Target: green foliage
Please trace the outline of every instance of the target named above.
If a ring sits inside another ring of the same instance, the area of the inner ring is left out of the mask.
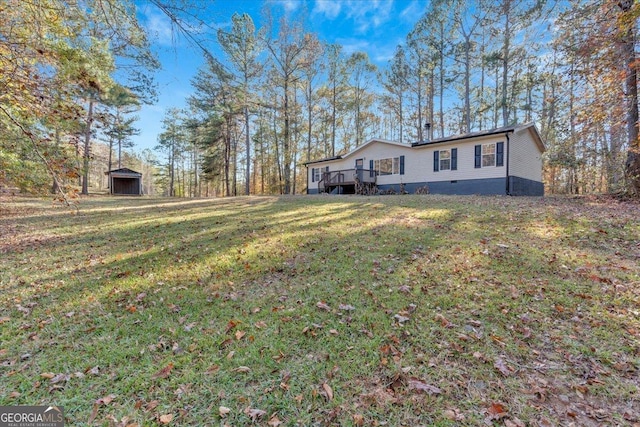
[[[0,4],[0,12],[3,18],[0,24],[0,77],[4,83],[0,96],[0,129],[9,129],[22,135],[19,144],[2,144],[5,151],[16,150],[12,153],[22,158],[27,150],[28,161],[39,161],[57,183],[57,188],[65,193],[62,185],[69,173],[66,169],[68,161],[57,157],[67,152],[57,148],[84,131],[84,171],[88,170],[93,121],[101,117],[92,112],[93,104],[100,102],[114,85],[116,73],[125,60],[128,71],[124,84],[135,90],[141,71],[152,69],[157,65],[148,49],[148,42],[136,19],[135,9],[130,2],[117,0],[94,0],[79,3],[62,0],[48,0],[36,2],[8,1]],[[19,174],[10,176],[21,179]]]
[[[41,163],[36,160],[22,157],[15,152],[7,151],[0,147],[0,184],[4,184],[17,187],[21,193],[42,194],[46,193],[51,187],[51,180],[47,173],[47,171]]]

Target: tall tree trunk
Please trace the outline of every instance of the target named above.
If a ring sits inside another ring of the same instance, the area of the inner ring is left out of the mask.
[[[175,181],[175,142],[172,138],[171,143],[170,151],[169,168],[170,179],[169,186],[169,197],[175,197],[175,191],[174,187]]]
[[[231,121],[227,114],[226,121],[225,149],[224,175],[225,187],[225,194],[228,198],[231,196],[230,177],[231,148]]]
[[[283,180],[282,165],[280,153],[280,149],[278,137],[277,132],[277,115],[274,111],[273,116],[273,124],[274,140],[275,156],[278,175],[277,176],[277,181],[280,194],[284,193],[283,192],[282,183]]]
[[[570,171],[567,184],[568,186],[568,191],[570,194],[577,193],[577,162],[575,153],[577,141],[576,133],[575,114],[576,116],[574,105],[574,90],[575,84],[574,71],[575,65],[572,61],[570,65],[570,72],[569,109],[570,131],[570,141],[569,156],[570,164],[567,165]]]
[[[418,115],[417,134],[418,141],[424,141],[423,136],[423,120],[422,101],[423,81],[423,77],[421,65],[419,65],[417,73],[418,73],[417,86],[418,86],[416,91],[417,95],[417,111]]]
[[[89,161],[90,163],[90,148],[91,132],[92,124],[94,119],[93,114],[94,101],[91,97],[89,100],[89,105],[84,137],[83,164],[82,187],[81,194],[88,195]]]
[[[312,118],[313,104],[312,100],[313,90],[311,83],[312,82],[308,82],[307,93],[307,109],[308,119],[307,126],[308,124],[307,135],[307,156],[306,160],[308,163],[311,159],[311,154],[312,132]]]
[[[245,100],[244,112],[245,124],[245,139],[246,161],[246,170],[245,191],[245,195],[249,195],[250,193],[251,162],[250,161],[251,157],[250,150],[250,136],[249,127],[250,129],[249,110],[246,104],[246,98]],[[245,90],[245,98],[246,96],[246,88]]]
[[[470,30],[470,32],[467,36],[465,33],[465,89],[464,112],[464,128],[463,133],[467,133],[471,131],[471,103],[470,99],[471,95],[470,82],[471,66],[470,61],[471,61],[470,57],[471,43],[470,39],[472,34]]]
[[[445,84],[444,49],[445,45],[444,38],[444,23],[440,22],[440,48],[439,57],[440,79],[439,83],[440,87],[439,107],[440,133],[440,137],[444,139],[444,88]]]
[[[480,83],[478,99],[479,108],[481,109],[478,119],[479,120],[478,125],[479,130],[484,130],[485,108],[485,98],[484,94],[485,82],[485,74],[486,70],[485,51],[486,48],[485,43],[485,32],[483,29],[482,34],[482,39],[480,47],[480,62],[481,66],[480,75]]]
[[[61,145],[60,136],[60,131],[58,127],[56,125],[55,132],[55,149],[56,153],[58,152]],[[58,185],[58,181],[55,176],[54,176],[52,180],[51,194],[56,194],[60,189]]]
[[[626,173],[629,181],[631,191],[636,195],[640,195],[640,147],[638,123],[639,119],[638,102],[637,69],[637,62],[635,50],[635,18],[632,22],[627,23],[628,27],[624,32],[623,39],[622,53],[625,61],[625,84],[627,103],[627,135],[629,148],[627,154],[625,166]],[[627,13],[633,8],[634,0],[622,0],[618,3],[623,13]]]
[[[336,142],[336,113],[337,91],[337,82],[334,80],[332,88],[332,116],[331,145],[331,156],[333,157],[335,156]]]
[[[430,129],[425,136],[426,141],[427,140],[431,139],[431,133],[433,128],[434,122],[434,118],[435,86],[435,73],[433,68],[430,72],[429,83],[429,92],[428,105],[427,118],[426,122],[430,124]]]
[[[289,96],[288,92],[289,88],[289,82],[287,76],[284,83],[284,118],[283,163],[284,186],[283,190],[284,194],[290,194],[291,186],[291,168],[290,129],[289,104]]]
[[[502,126],[507,126],[509,123],[509,115],[507,90],[508,88],[508,71],[510,51],[510,0],[505,0],[504,7],[505,26],[504,27],[504,40],[502,58],[502,92],[501,96],[502,118],[503,121]]]

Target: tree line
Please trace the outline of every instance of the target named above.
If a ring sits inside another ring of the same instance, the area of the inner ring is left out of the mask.
[[[335,156],[376,137],[407,143],[527,122],[536,122],[546,144],[544,180],[549,193],[625,192],[640,195],[640,160],[638,134],[636,31],[639,8],[635,1],[433,0],[426,5],[425,11],[385,67],[377,67],[364,52],[346,52],[342,46],[326,42],[307,29],[306,14],[275,16],[265,9],[259,29],[250,14],[234,14],[229,28],[217,30],[217,45],[223,56],[213,56],[209,47],[192,37],[194,47],[202,51],[206,62],[192,80],[193,93],[185,110],[171,109],[166,114],[158,141],[157,188],[168,196],[193,196],[302,193],[306,185],[305,161]],[[90,170],[92,142],[100,135],[116,147],[127,143],[135,132],[135,111],[142,102],[153,102],[153,88],[149,76],[158,64],[151,53],[145,33],[135,18],[135,5],[119,0],[94,0],[83,3],[55,0],[32,2],[9,0],[0,10],[7,18],[0,22],[0,86],[0,181],[29,181],[24,168],[38,169],[40,176],[52,176],[58,188]],[[180,26],[179,4],[152,2]]]

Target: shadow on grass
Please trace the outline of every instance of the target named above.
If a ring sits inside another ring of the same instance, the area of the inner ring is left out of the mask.
[[[345,415],[364,404],[375,418],[389,410],[382,401],[365,405],[363,386],[375,388],[412,364],[418,374],[441,384],[446,396],[465,398],[464,378],[486,383],[495,399],[507,399],[523,385],[502,383],[531,380],[523,367],[506,380],[492,365],[496,357],[505,358],[512,367],[554,363],[570,384],[579,382],[586,365],[581,358],[608,357],[610,366],[633,354],[638,343],[621,332],[630,327],[629,318],[611,316],[597,325],[592,321],[604,308],[603,278],[620,281],[637,275],[637,270],[592,277],[579,271],[575,252],[584,252],[592,266],[611,256],[611,250],[588,239],[575,239],[576,221],[566,221],[560,212],[510,199],[477,198],[387,197],[296,198],[284,197],[186,201],[138,199],[88,203],[77,216],[36,214],[22,219],[1,220],[29,229],[46,230],[41,239],[22,252],[19,243],[5,252],[8,271],[1,272],[3,350],[1,358],[12,364],[5,391],[23,389],[23,404],[46,398],[46,391],[25,392],[44,370],[73,373],[101,365],[105,375],[88,381],[87,400],[73,410],[76,416],[87,420],[93,401],[111,392],[110,386],[131,400],[118,407],[125,413],[137,413],[135,399],[146,405],[157,399],[187,424],[203,416],[213,423],[210,406],[232,402],[238,406],[252,400],[292,419],[298,416],[306,422],[325,420],[337,409]],[[426,423],[441,419],[437,413],[412,416],[414,407],[409,404],[394,419]],[[485,417],[472,398],[461,403],[472,423]],[[67,402],[77,400],[83,387],[70,384],[60,391]],[[593,338],[609,327],[618,330],[595,351]],[[322,383],[332,380],[337,400],[322,398]],[[157,370],[170,365],[177,370],[163,381]],[[299,383],[280,385],[286,371]],[[178,390],[190,384],[195,390],[182,389],[180,404],[172,403]],[[412,319],[405,326],[397,321],[396,314]],[[309,410],[294,402],[302,394]],[[250,422],[241,412],[234,421]],[[252,367],[242,377],[238,367]],[[193,414],[179,412],[191,404]],[[396,391],[395,398],[403,399],[405,391]],[[447,407],[433,401],[440,413]],[[148,422],[156,415],[138,415]],[[623,309],[630,301],[617,302]],[[554,374],[539,368],[543,376]]]

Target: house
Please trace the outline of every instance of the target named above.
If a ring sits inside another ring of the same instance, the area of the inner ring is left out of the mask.
[[[504,195],[543,196],[544,192],[542,180],[542,157],[545,147],[534,124],[526,124],[407,144],[379,139],[370,140],[346,154],[305,163],[307,167],[307,194],[325,193],[338,194],[369,194],[373,192],[401,192],[416,193]]]
[[[108,176],[110,193],[114,195],[143,195],[142,186],[142,174],[127,168],[121,168],[105,172]]]

